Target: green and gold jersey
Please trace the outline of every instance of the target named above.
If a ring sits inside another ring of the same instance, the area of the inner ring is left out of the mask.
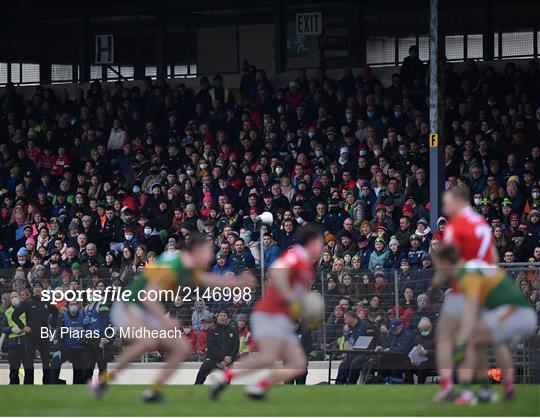
[[[468,297],[476,299],[481,305],[487,309],[492,309],[504,305],[508,305],[528,307],[529,305],[527,300],[502,268],[484,263],[479,264],[478,260],[474,260],[465,264],[458,274],[459,289]]]
[[[131,285],[126,289],[132,292],[129,297],[129,301],[135,303],[140,303],[139,293],[145,288],[147,284],[152,284],[160,290],[175,290],[179,287],[188,287],[196,282],[196,278],[193,270],[185,267],[181,258],[177,253],[163,253],[154,262],[147,265],[135,278]]]

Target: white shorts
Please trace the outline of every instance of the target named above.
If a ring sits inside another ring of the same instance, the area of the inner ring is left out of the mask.
[[[264,338],[269,337],[273,337],[288,341],[293,340],[298,342],[298,337],[295,332],[295,326],[291,319],[287,315],[280,313],[272,313],[256,311],[252,313],[250,318],[251,330],[255,341],[259,341]]]
[[[457,319],[461,318],[464,309],[465,303],[465,296],[460,293],[456,293],[448,292],[445,297],[443,307],[442,305],[441,314],[447,315]]]
[[[537,316],[533,308],[518,307],[511,305],[503,305],[491,310],[484,310],[482,314],[482,318],[489,329],[494,343],[506,341],[517,342],[536,332],[537,324]]]
[[[162,319],[145,310],[139,304],[118,301],[113,304],[111,311],[111,321],[114,326],[120,328],[135,327],[139,327],[143,326],[150,330],[159,330],[163,329],[163,323]]]

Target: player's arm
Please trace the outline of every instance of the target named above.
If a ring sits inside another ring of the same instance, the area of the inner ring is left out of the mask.
[[[294,294],[291,288],[290,283],[290,271],[288,267],[280,260],[276,260],[268,271],[269,278],[272,282],[275,287],[287,302],[291,303],[295,299]]]

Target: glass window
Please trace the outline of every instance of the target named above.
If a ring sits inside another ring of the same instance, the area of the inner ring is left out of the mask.
[[[395,38],[391,37],[382,37],[371,37],[367,38],[366,51],[367,64],[395,64]]]

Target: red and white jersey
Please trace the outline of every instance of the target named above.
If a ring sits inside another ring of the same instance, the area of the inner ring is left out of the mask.
[[[284,273],[288,274],[291,289],[299,296],[308,291],[313,283],[315,271],[313,263],[309,258],[304,248],[298,245],[295,245],[278,258],[276,262],[279,260],[283,266]],[[265,296],[258,301],[254,307],[254,311],[273,313],[281,313],[289,315],[289,308],[288,303],[270,279],[265,291]],[[279,269],[273,269],[272,274],[280,274]]]
[[[471,207],[467,207],[459,214],[450,220],[446,226],[444,232],[444,241],[455,246],[459,249],[462,258],[467,261],[478,259],[493,265],[496,261],[494,257],[492,233],[490,227],[482,216],[474,211]]]

